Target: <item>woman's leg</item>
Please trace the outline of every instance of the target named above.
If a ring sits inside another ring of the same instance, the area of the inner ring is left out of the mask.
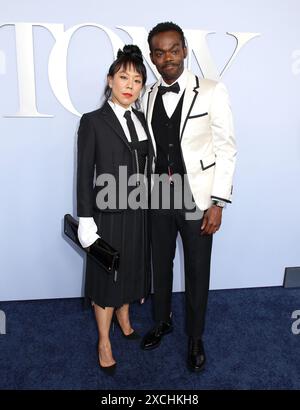
[[[125,304],[120,307],[121,308],[116,309],[115,314],[116,312],[117,319],[122,330],[124,335],[129,335],[134,332],[134,331],[131,326],[129,316],[129,304]]]
[[[98,326],[99,340],[98,348],[100,365],[103,367],[108,367],[113,365],[117,362],[113,358],[109,336],[109,332],[114,308],[112,307],[107,307],[104,309],[96,304],[94,304],[94,308],[97,325]]]

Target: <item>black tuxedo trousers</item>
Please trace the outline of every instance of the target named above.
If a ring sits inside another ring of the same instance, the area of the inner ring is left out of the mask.
[[[210,268],[212,244],[212,235],[201,235],[201,229],[202,220],[188,220],[185,218],[186,212],[182,209],[156,210],[151,210],[151,231],[152,253],[153,275],[153,288],[154,292],[153,296],[154,316],[156,321],[166,321],[170,318],[173,280],[173,261],[175,256],[177,235],[180,233],[182,239],[184,254],[185,280],[185,286],[186,328],[188,336],[201,337],[204,329],[206,309],[208,296],[210,273]]]

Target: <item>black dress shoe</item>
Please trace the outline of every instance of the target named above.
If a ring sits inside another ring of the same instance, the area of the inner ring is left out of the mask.
[[[190,337],[189,339],[188,352],[188,359],[187,361],[188,369],[194,372],[198,372],[204,369],[204,367],[206,359],[203,344],[201,338],[194,338]]]
[[[143,339],[141,344],[141,348],[144,350],[151,350],[157,348],[160,344],[162,337],[167,334],[172,332],[173,331],[173,327],[171,319],[167,322],[160,321],[152,330],[145,335]]]

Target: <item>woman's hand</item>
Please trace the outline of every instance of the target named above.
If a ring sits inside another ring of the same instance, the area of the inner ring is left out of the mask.
[[[78,237],[79,241],[83,248],[87,248],[91,246],[99,237],[97,233],[98,228],[93,218],[94,217],[79,217]],[[86,250],[89,251],[89,249]]]

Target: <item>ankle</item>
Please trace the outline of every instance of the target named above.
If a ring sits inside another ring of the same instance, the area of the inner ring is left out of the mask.
[[[102,342],[98,344],[98,353],[100,365],[105,365],[103,366],[110,365],[111,365],[115,363],[112,352],[110,343],[104,342],[103,344]]]
[[[98,345],[98,349],[105,350],[111,350],[111,344],[109,340],[103,340],[99,341]]]

